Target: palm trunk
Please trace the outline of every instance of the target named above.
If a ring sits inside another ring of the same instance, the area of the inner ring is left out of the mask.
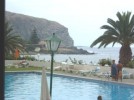
[[[131,45],[124,45],[120,48],[120,52],[119,59],[123,65],[123,66],[127,67],[125,66],[127,65],[130,60],[131,62],[132,56],[132,52],[130,46]]]

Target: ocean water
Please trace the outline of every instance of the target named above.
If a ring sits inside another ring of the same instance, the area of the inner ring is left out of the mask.
[[[90,64],[91,62],[95,64],[96,64],[98,63],[100,59],[112,59],[116,60],[117,63],[119,59],[119,53],[120,47],[113,47],[99,48],[101,49],[96,48],[92,48],[84,46],[80,46],[76,48],[81,49],[83,49],[88,51],[89,52],[93,52],[96,54],[89,55],[85,55],[79,54],[81,55],[69,54],[55,54],[54,56],[54,60],[57,62],[63,62],[67,60],[68,60],[69,63],[70,61],[69,56],[72,60],[73,59],[75,58],[78,62],[78,60],[82,60],[85,64]],[[32,56],[36,57],[35,58],[39,60],[43,60],[47,61],[51,60],[51,55],[49,54],[41,54],[39,55],[30,55]],[[131,47],[133,55],[134,55],[134,47]]]

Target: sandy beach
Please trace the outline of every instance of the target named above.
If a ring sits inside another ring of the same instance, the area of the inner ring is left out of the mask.
[[[54,62],[54,73],[61,75],[66,75],[75,77],[79,77],[92,79],[104,81],[114,82],[118,82],[116,81],[111,81],[111,77],[106,77],[105,75],[101,75],[108,72],[110,72],[111,68],[108,66],[93,65],[85,64],[74,64],[62,62]],[[48,73],[50,69],[50,66],[51,62],[37,61],[27,61],[29,64],[29,66],[41,67],[45,66],[47,70]],[[134,85],[134,69],[127,68],[123,68],[128,72],[132,74],[131,75],[130,78],[126,78],[122,80],[124,81],[121,82],[119,79],[118,83],[123,83],[128,84]],[[14,65],[16,65],[20,63],[21,62],[23,61],[21,60],[5,60],[5,66]],[[99,69],[99,73],[93,74],[89,73],[96,69],[97,67],[101,68]]]

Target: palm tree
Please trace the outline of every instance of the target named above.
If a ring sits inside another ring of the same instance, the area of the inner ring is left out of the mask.
[[[5,31],[4,36],[5,34],[4,39],[4,43],[5,55],[7,55],[11,53],[13,54],[14,53],[16,48],[22,51],[24,50],[24,43],[21,37],[17,35],[15,35],[15,33],[13,31],[12,25],[11,27],[8,22],[5,22]]]
[[[134,42],[134,14],[131,18],[131,12],[126,12],[128,13],[123,12],[122,15],[120,12],[116,12],[118,13],[116,14],[118,18],[119,19],[115,21],[109,18],[107,19],[107,23],[111,25],[104,25],[100,28],[102,29],[106,29],[106,30],[103,35],[99,37],[92,43],[90,47],[92,47],[99,43],[99,47],[98,48],[102,47],[103,45],[104,49],[107,45],[112,43],[112,45],[113,47],[115,43],[117,43],[121,44],[120,52],[119,55],[119,59],[124,66],[126,66],[126,65],[132,58],[132,53],[130,45],[132,45]]]

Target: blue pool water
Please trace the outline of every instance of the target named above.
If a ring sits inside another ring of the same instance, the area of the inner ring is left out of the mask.
[[[103,99],[104,100],[134,100],[134,86],[130,85],[116,84],[98,81],[92,80],[83,79],[77,78],[73,78],[64,76],[54,75],[53,80],[53,87],[52,100],[98,100],[96,99],[98,95],[102,95]],[[40,100],[40,94],[41,78],[41,74],[39,73],[6,73],[5,76],[5,100]],[[50,78],[47,75],[48,85],[49,85]]]

